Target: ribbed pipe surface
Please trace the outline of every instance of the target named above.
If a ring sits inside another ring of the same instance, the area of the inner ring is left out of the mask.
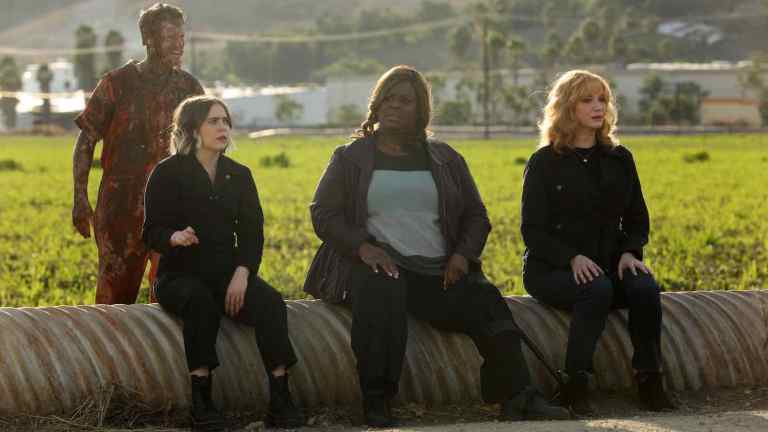
[[[156,305],[89,306],[30,308],[0,308],[0,415],[68,413],[106,386],[116,384],[134,390],[148,405],[184,407],[189,404],[188,383],[180,324]],[[768,380],[768,291],[667,293],[661,295],[664,314],[662,351],[668,386],[677,390],[766,384]],[[305,406],[354,404],[360,397],[349,338],[351,315],[347,309],[317,301],[288,301],[289,334],[300,361],[291,375],[294,394]],[[479,355],[468,336],[440,332],[417,321],[410,321],[406,359],[398,397],[401,402],[418,402],[432,405],[479,400]],[[268,397],[267,380],[251,329],[224,319],[217,344],[221,365],[216,374],[214,396],[225,409],[264,411]],[[538,344],[550,362],[558,368],[564,363],[569,315],[544,306],[529,297],[511,297],[506,300],[521,328]],[[620,389],[632,386],[631,347],[626,329],[626,311],[612,313],[594,359],[600,388]],[[529,350],[525,351],[534,379],[542,389],[552,390],[555,384]]]

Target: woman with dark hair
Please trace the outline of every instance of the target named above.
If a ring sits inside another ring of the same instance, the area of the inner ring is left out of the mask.
[[[227,107],[221,100],[208,96],[198,96],[183,101],[174,113],[172,144],[174,155],[160,162],[150,176],[145,196],[146,215],[142,237],[148,246],[161,254],[155,293],[161,307],[182,319],[185,350],[192,388],[192,429],[221,430],[224,426],[224,419],[212,402],[212,372],[219,364],[215,344],[222,315],[254,327],[257,342],[269,380],[271,396],[267,422],[278,427],[300,427],[304,422],[303,414],[293,403],[289,390],[287,369],[298,361],[288,338],[286,306],[280,294],[258,276],[263,250],[263,215],[254,181],[248,168],[223,155],[230,144],[231,118]]]
[[[613,308],[629,308],[629,333],[635,350],[632,362],[636,375],[640,399],[647,408],[656,411],[675,407],[663,388],[661,369],[661,320],[660,289],[643,260],[643,246],[648,242],[649,218],[633,156],[628,149],[618,144],[615,132],[617,117],[613,95],[605,79],[588,71],[574,70],[564,74],[554,83],[540,124],[541,136],[540,147],[530,158],[524,174],[521,229],[526,248],[523,270],[525,288],[536,300],[572,312],[565,367],[567,382],[560,392],[560,402],[580,416],[594,413],[589,400],[589,377],[593,370],[593,356],[608,315]]]
[[[357,360],[358,375],[364,401],[365,420],[370,427],[386,427],[395,424],[389,402],[397,392],[406,346],[408,313],[443,330],[466,333],[472,338],[484,360],[481,373],[483,399],[490,403],[501,403],[501,419],[568,419],[568,412],[562,408],[550,406],[532,386],[513,317],[497,288],[485,279],[480,268],[480,258],[490,227],[485,208],[466,163],[460,154],[446,144],[427,137],[427,128],[431,118],[431,97],[428,83],[420,73],[408,66],[396,66],[378,80],[370,98],[368,118],[362,124],[355,141],[336,150],[317,187],[311,207],[313,226],[323,242],[311,265],[304,289],[315,297],[334,302],[346,301],[352,305],[351,345]]]

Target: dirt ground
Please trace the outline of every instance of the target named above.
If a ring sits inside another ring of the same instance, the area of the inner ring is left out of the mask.
[[[642,410],[636,406],[633,395],[616,393],[603,395],[594,401],[599,415],[593,418],[555,422],[498,422],[494,420],[499,407],[491,405],[452,406],[431,408],[420,405],[409,405],[396,408],[395,412],[400,421],[400,427],[391,430],[403,432],[435,432],[439,431],[462,432],[493,432],[511,430],[522,430],[534,432],[596,432],[600,431],[635,432],[768,432],[768,387],[711,391],[675,393],[680,408],[674,412],[654,413]],[[178,419],[144,419],[137,417],[133,422],[99,427],[66,419],[44,418],[31,418],[8,420],[0,420],[0,431],[16,432],[33,430],[45,432],[84,431],[155,431],[178,432],[189,429],[181,427]],[[359,410],[340,408],[324,408],[309,412],[309,425],[300,430],[306,432],[341,432],[364,431]],[[232,431],[257,432],[263,430],[263,424],[252,416],[244,415],[230,418],[234,426]]]

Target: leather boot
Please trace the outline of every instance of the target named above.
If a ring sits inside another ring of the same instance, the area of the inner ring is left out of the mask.
[[[589,384],[590,376],[589,372],[583,370],[570,373],[561,373],[564,383],[560,388],[559,393],[556,397],[560,405],[570,410],[575,416],[594,416],[596,413],[590,401],[590,391]]]
[[[638,394],[641,404],[650,411],[654,411],[673,410],[677,408],[675,404],[664,389],[662,373],[658,371],[638,371],[636,375],[636,379],[638,386]]]
[[[501,410],[499,418],[502,421],[539,420],[566,420],[571,418],[569,411],[563,407],[552,405],[536,390],[532,387],[528,387],[513,398],[506,401],[501,404]]]
[[[364,399],[363,403],[365,423],[368,426],[372,428],[388,428],[396,426],[397,422],[392,414],[390,400],[383,393],[371,392],[364,395]]]
[[[214,405],[212,399],[212,375],[204,376],[191,375],[190,380],[192,393],[191,426],[193,431],[203,431],[207,432],[222,431],[226,430],[226,420],[219,410]]]
[[[270,389],[270,402],[266,420],[267,425],[272,427],[289,429],[294,428],[298,428],[305,425],[305,417],[301,409],[297,407],[294,403],[290,392],[287,373],[279,377],[275,377],[272,373],[268,373]]]

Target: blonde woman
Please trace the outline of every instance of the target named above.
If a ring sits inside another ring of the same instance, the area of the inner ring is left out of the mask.
[[[539,127],[541,136],[540,148],[530,158],[524,173],[521,229],[526,248],[523,267],[524,285],[531,296],[546,304],[572,312],[565,366],[567,382],[560,392],[560,402],[578,415],[594,415],[589,396],[589,377],[593,370],[593,354],[609,313],[614,308],[629,308],[629,331],[634,350],[632,361],[636,374],[640,399],[644,406],[653,411],[675,408],[663,387],[660,346],[662,313],[660,303],[660,289],[650,270],[643,261],[643,247],[648,242],[649,218],[632,152],[619,144],[616,135],[617,114],[613,94],[606,79],[585,70],[571,70],[554,81]]]
[[[270,384],[270,401],[267,422],[277,427],[294,428],[304,424],[304,415],[294,404],[289,390],[287,370],[298,361],[288,337],[286,305],[280,293],[258,276],[264,244],[263,215],[255,183],[250,170],[222,154],[230,145],[231,117],[227,106],[219,99],[209,96],[198,96],[184,100],[174,113],[172,146],[175,154],[159,163],[150,176],[145,196],[146,213],[142,237],[148,247],[161,254],[155,289],[158,301],[163,308],[183,321],[183,337],[192,395],[191,417],[193,430],[224,430],[227,422],[212,402],[213,370],[220,364],[215,346],[221,318],[225,315],[236,321],[252,326]]]

